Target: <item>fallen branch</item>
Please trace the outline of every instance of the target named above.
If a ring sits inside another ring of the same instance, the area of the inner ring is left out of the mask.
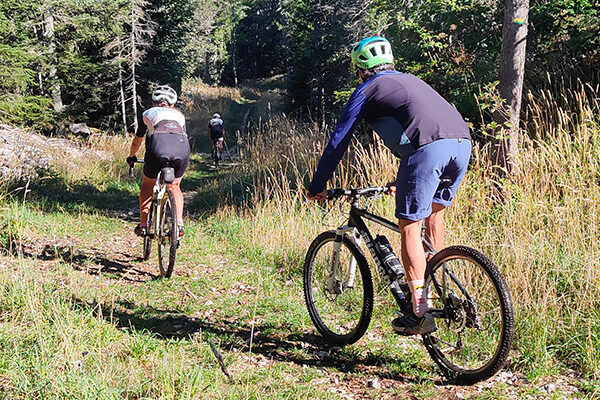
[[[212,342],[211,340],[207,340],[213,353],[217,359],[218,362],[224,374],[233,382],[233,378],[227,370],[222,356],[219,352],[216,347]]]
[[[185,285],[183,286],[186,293],[195,300],[196,300],[200,299]]]

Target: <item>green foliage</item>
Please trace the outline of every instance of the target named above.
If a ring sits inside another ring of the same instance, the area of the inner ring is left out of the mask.
[[[598,62],[600,55],[600,11],[598,2],[593,0],[562,0],[544,1],[539,0],[531,2],[530,19],[533,30],[531,37],[531,48],[537,56],[533,64],[535,73],[569,69],[573,70],[582,67],[593,70],[598,68],[593,65]]]
[[[45,122],[50,120],[50,110],[44,98],[32,94],[28,89],[35,84],[36,72],[35,66],[39,61],[40,55],[32,36],[26,27],[28,20],[37,13],[35,1],[26,1],[8,0],[0,3],[0,94],[0,120],[18,124],[25,123],[35,125],[39,122]]]
[[[430,84],[447,99],[455,104],[465,117],[472,119],[478,117],[474,94],[478,92],[481,85],[497,79],[497,66],[500,47],[502,10],[498,4],[480,1],[448,0],[418,1],[414,3],[396,2],[384,0],[377,2],[377,6],[370,11],[377,16],[383,15],[387,17],[384,21],[388,27],[383,34],[391,40],[395,54],[398,69],[415,74]]]
[[[151,18],[158,26],[153,45],[148,54],[146,67],[141,74],[149,81],[169,84],[179,90],[186,67],[183,50],[186,46],[186,33],[190,26],[194,11],[191,3],[187,0],[160,0],[153,2],[154,9],[150,10]]]
[[[279,7],[280,0],[251,0],[246,2],[247,14],[237,25],[235,31],[235,43],[233,43],[240,64],[239,73],[240,77],[249,79],[258,78],[265,78],[286,72],[286,53],[282,43],[288,39],[282,29],[285,25],[285,15]]]
[[[48,98],[36,95],[28,95],[24,96],[14,94],[10,95],[0,95],[0,119],[9,123],[17,125],[22,124],[49,129],[54,122],[56,122],[55,115],[52,111],[52,101]]]
[[[280,74],[286,75],[290,103],[296,108],[310,110],[312,118],[336,110],[342,103],[339,93],[352,90],[357,84],[348,70],[350,44],[372,34],[385,35],[392,43],[398,68],[421,77],[455,105],[468,120],[479,119],[476,97],[479,88],[497,80],[503,9],[500,2],[481,0],[418,0],[407,2],[376,0],[367,6],[358,0],[330,2],[323,0],[232,0],[216,3],[211,0],[155,0],[150,2],[123,0],[5,0],[0,5],[0,91],[5,95],[0,106],[0,118],[11,123],[44,126],[65,118],[107,128],[117,128],[120,118],[118,67],[126,65],[132,54],[122,54],[119,61],[113,47],[116,37],[128,37],[132,29],[130,18],[133,5],[142,8],[158,28],[150,49],[138,62],[137,78],[141,81],[140,96],[146,101],[152,82],[165,82],[179,88],[184,78],[200,78],[207,83],[234,83],[234,72],[238,79],[268,78]],[[600,17],[597,0],[532,0],[529,23],[526,85],[537,86],[546,72],[552,75],[566,74],[588,80],[598,79],[597,65],[600,60]],[[65,109],[57,114],[51,106],[52,90],[58,86]],[[54,40],[49,39],[45,18],[48,14],[54,16]],[[10,104],[11,94],[19,105]]]

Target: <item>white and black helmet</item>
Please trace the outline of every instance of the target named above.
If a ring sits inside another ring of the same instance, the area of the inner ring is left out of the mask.
[[[177,101],[177,94],[174,89],[167,85],[160,85],[153,90],[152,95],[152,101],[158,103],[162,101],[166,101],[170,105],[174,105]]]
[[[220,118],[221,117],[219,113],[215,113],[213,116],[213,118]]]

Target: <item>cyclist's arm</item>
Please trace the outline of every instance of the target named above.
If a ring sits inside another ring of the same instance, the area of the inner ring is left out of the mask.
[[[133,139],[131,145],[129,155],[129,157],[134,157],[141,146],[141,145],[143,141],[143,137],[140,137],[136,135]]]
[[[313,196],[322,192],[325,188],[327,182],[332,176],[334,171],[347,149],[352,138],[354,129],[356,125],[363,118],[363,110],[366,98],[362,91],[357,89],[350,98],[332,134],[329,142],[324,151],[312,180],[308,188],[309,195]]]
[[[152,128],[152,123],[148,117],[144,115],[142,119],[143,124],[138,124],[138,128],[136,133],[132,141],[130,148],[129,157],[134,157],[141,146],[146,130]]]

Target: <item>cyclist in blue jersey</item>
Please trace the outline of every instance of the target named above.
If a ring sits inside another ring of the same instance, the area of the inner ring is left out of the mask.
[[[415,76],[396,71],[390,43],[384,37],[369,37],[353,46],[351,53],[352,66],[361,83],[351,95],[323,153],[308,189],[308,197],[313,200],[323,200],[326,196],[325,186],[348,147],[356,125],[364,119],[382,139],[384,143],[401,161],[396,179],[390,186],[396,197],[396,210],[401,236],[401,258],[406,271],[412,296],[413,313],[402,315],[392,321],[393,330],[405,334],[426,334],[436,329],[433,317],[428,312],[427,293],[423,286],[426,263],[425,253],[421,241],[421,229],[423,221],[435,249],[439,251],[443,244],[445,234],[444,211],[450,205],[465,174],[471,154],[471,138],[469,128],[457,110],[426,83]],[[451,179],[451,185],[445,189],[437,189],[442,178]]]

